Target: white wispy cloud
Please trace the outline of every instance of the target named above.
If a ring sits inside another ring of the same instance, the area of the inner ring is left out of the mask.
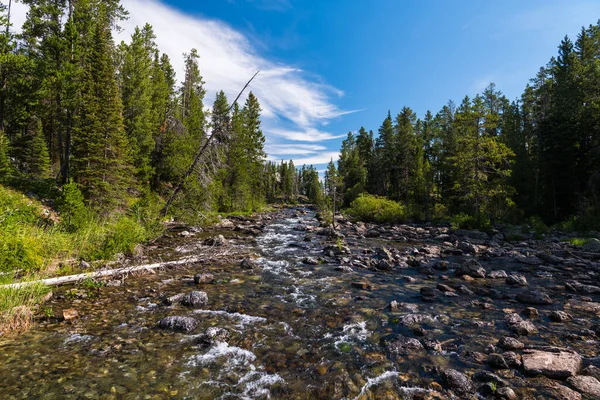
[[[326,146],[316,145],[288,144],[275,144],[271,145],[267,144],[265,148],[268,154],[273,155],[303,155],[301,156],[312,155],[327,150]]]
[[[313,142],[327,141],[328,140],[337,139],[348,136],[345,134],[337,135],[314,128],[307,127],[307,128],[301,130],[295,129],[272,128],[268,131],[273,135],[278,136],[285,139],[294,141]]]
[[[293,160],[295,166],[308,165],[320,165],[329,163],[332,159],[335,163],[339,158],[339,153],[337,152],[326,151],[321,153],[306,157],[290,157],[282,158],[285,160]],[[267,160],[277,162],[281,161],[282,157],[278,157],[269,155]]]
[[[197,15],[186,14],[157,0],[122,0],[123,6],[130,12],[129,19],[120,24],[124,30],[117,34],[114,40],[128,42],[135,27],[150,23],[153,27],[157,37],[156,41],[161,51],[169,55],[180,80],[183,76],[184,62],[182,54],[196,48],[200,56],[199,66],[204,79],[207,92],[207,105],[211,105],[217,91],[224,90],[231,101],[247,81],[257,70],[261,71],[250,87],[259,100],[263,111],[263,130],[268,142],[289,141],[318,142],[343,137],[320,130],[332,120],[350,112],[339,109],[334,100],[344,95],[342,91],[322,82],[296,66],[286,64],[263,57],[249,39],[223,21],[210,19]],[[248,0],[261,7],[286,8],[292,4],[288,0]],[[13,19],[16,27],[20,27],[25,19],[26,6],[14,2]],[[323,153],[299,160],[329,160],[331,154],[320,149]]]

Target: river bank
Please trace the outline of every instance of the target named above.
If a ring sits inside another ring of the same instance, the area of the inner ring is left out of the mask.
[[[599,255],[549,236],[544,240],[506,241],[504,235],[455,230],[445,226],[419,225],[371,225],[339,220],[336,233],[320,226],[313,211],[297,207],[251,218],[230,219],[220,226],[200,232],[182,226],[173,229],[146,250],[147,262],[167,262],[212,251],[214,255],[173,269],[164,268],[134,278],[109,280],[104,288],[60,286],[46,305],[48,313],[21,337],[0,342],[2,389],[7,398],[152,398],[249,398],[416,399],[477,398],[504,399],[593,398],[597,377],[600,304]]]

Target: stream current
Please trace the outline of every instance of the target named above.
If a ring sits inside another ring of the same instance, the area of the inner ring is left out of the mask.
[[[436,382],[440,370],[450,367],[463,371],[470,368],[458,354],[463,346],[480,351],[497,340],[504,314],[502,302],[490,309],[466,306],[475,296],[447,297],[434,304],[421,301],[419,290],[422,285],[436,285],[413,268],[389,271],[350,267],[341,272],[340,266],[349,263],[348,259],[323,257],[323,248],[328,245],[341,246],[338,241],[312,235],[310,242],[299,226],[319,226],[314,213],[304,208],[281,210],[255,239],[234,235],[233,231],[213,232],[224,234],[230,245],[255,253],[255,269],[242,269],[238,263],[205,263],[129,278],[116,285],[109,285],[98,291],[60,287],[47,305],[56,315],[69,308],[76,308],[81,318],[70,323],[52,317],[38,322],[28,331],[16,338],[0,339],[0,399],[265,399],[402,399],[425,398],[432,389],[443,390]],[[415,337],[413,325],[403,322],[406,315],[421,315],[420,325],[435,343],[425,351],[395,357],[387,352],[381,341],[393,334]],[[183,238],[174,234],[149,253],[150,261],[172,259],[202,251],[202,236]],[[384,241],[378,238],[355,239],[347,237],[352,254],[363,254],[383,245],[409,253],[422,244],[417,243]],[[208,305],[198,308],[163,304],[163,298],[200,289],[208,294]],[[188,316],[198,320],[198,326],[191,334],[158,329],[158,321],[169,316]],[[203,333],[210,327],[224,328],[229,334],[226,339],[209,343],[203,340]],[[212,273],[215,279],[211,284],[195,285],[192,278],[195,273]],[[398,309],[391,312],[388,306],[393,299],[399,303]],[[306,257],[322,260],[316,265],[307,264]],[[356,282],[368,282],[371,290],[363,290]],[[529,340],[547,345],[547,338]]]

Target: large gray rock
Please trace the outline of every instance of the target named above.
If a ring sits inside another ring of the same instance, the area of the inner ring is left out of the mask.
[[[191,317],[179,316],[169,316],[159,321],[159,326],[161,329],[179,331],[188,332],[192,332],[196,328],[198,324],[197,320]]]
[[[525,304],[542,305],[548,305],[553,303],[552,299],[546,294],[542,292],[534,290],[527,290],[516,295],[516,299],[520,302]]]
[[[574,388],[581,393],[594,399],[600,399],[600,382],[595,377],[589,376],[575,376],[568,378],[567,382]]]
[[[565,379],[577,375],[581,369],[582,365],[582,358],[578,353],[562,351],[556,352],[551,352],[536,350],[525,350],[522,356],[523,366],[525,373],[529,375],[543,375],[555,379]]]
[[[565,286],[567,290],[581,294],[589,295],[592,294],[600,294],[600,287],[598,286],[590,285],[586,285],[576,281],[570,281],[565,284]]]
[[[183,297],[181,301],[183,305],[191,307],[199,307],[204,306],[208,304],[208,297],[206,293],[201,291],[193,291]]]

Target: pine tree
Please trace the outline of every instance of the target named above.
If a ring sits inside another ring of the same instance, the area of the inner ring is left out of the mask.
[[[265,157],[264,147],[265,139],[261,129],[261,124],[260,117],[261,109],[258,100],[254,94],[250,92],[242,111],[243,117],[243,137],[241,142],[244,144],[244,162],[248,175],[248,181],[251,192],[250,208],[255,210],[263,205],[263,201],[265,189],[260,178],[260,174]]]
[[[36,178],[48,178],[50,171],[50,161],[48,149],[42,129],[41,120],[33,115],[27,129],[25,150],[23,160],[25,172]]]
[[[12,164],[9,157],[9,143],[8,139],[2,130],[0,130],[0,184],[4,184],[8,182],[12,176],[13,170]]]
[[[141,183],[148,182],[153,174],[153,170],[151,160],[155,145],[154,139],[156,118],[153,114],[160,111],[153,109],[153,87],[152,83],[153,73],[161,73],[155,68],[153,57],[156,51],[155,36],[151,26],[147,24],[141,29],[137,26],[132,36],[130,45],[124,45],[124,56],[119,75],[120,79],[122,100],[123,104],[125,129],[130,146],[134,165],[137,171],[137,175]]]
[[[83,89],[81,111],[77,120],[73,140],[73,176],[91,205],[100,210],[105,211],[124,205],[127,190],[132,187],[133,181],[132,170],[128,162],[127,144],[122,117],[122,105],[117,85],[112,57],[113,49],[111,34],[105,14],[101,11],[93,36],[92,47],[87,56],[82,85]]]

